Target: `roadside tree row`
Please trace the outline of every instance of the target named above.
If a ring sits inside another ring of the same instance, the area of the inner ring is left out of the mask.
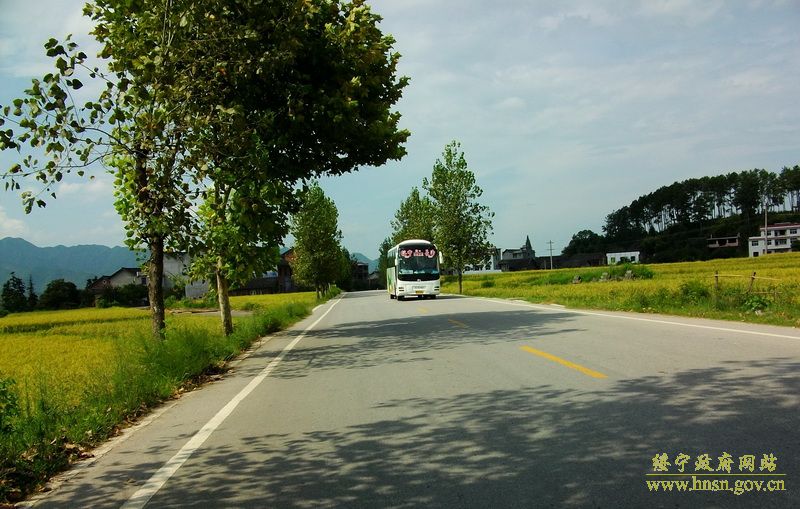
[[[343,1],[241,0],[143,1],[94,0],[83,11],[94,23],[92,34],[102,47],[96,62],[72,41],[51,39],[44,46],[56,69],[33,82],[23,96],[0,109],[0,149],[18,152],[17,162],[0,174],[7,190],[19,191],[26,213],[56,198],[55,186],[68,176],[90,177],[105,168],[115,173],[116,207],[125,224],[129,246],[149,252],[147,264],[153,335],[162,336],[165,325],[163,263],[165,251],[183,251],[196,255],[195,275],[215,282],[220,301],[221,320],[226,334],[232,332],[227,286],[276,261],[277,247],[289,230],[291,213],[298,211],[307,182],[321,175],[337,175],[403,157],[408,131],[397,128],[400,115],[392,110],[408,80],[395,72],[400,55],[392,50],[393,39],[378,29],[379,18],[363,0]],[[86,80],[102,85],[98,97],[77,101]],[[27,190],[32,182],[40,184],[37,191]]]

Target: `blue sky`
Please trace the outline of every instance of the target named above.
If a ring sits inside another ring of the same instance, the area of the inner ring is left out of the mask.
[[[389,220],[413,186],[420,186],[448,142],[458,139],[484,193],[482,201],[495,212],[493,242],[501,248],[520,247],[528,234],[538,255],[548,254],[548,240],[558,254],[575,232],[588,228],[600,233],[606,214],[659,187],[682,179],[755,168],[774,170],[800,162],[800,2],[768,0],[506,1],[493,4],[472,0],[372,0],[373,10],[383,16],[382,29],[394,36],[401,55],[400,72],[412,79],[397,107],[403,116],[401,125],[412,132],[405,159],[321,182],[338,206],[345,247],[375,258],[379,242],[390,233]],[[0,236],[21,236],[39,245],[94,243],[119,246],[125,234],[112,205],[112,181],[101,173],[94,181],[67,181],[58,190],[59,199],[25,216],[16,195],[0,191]],[[48,63],[40,48],[47,37],[73,33],[78,41],[88,45],[88,21],[80,17],[80,2],[0,0],[0,103],[6,104],[28,86],[31,77],[45,73]],[[0,164],[10,165],[10,154],[0,154]]]

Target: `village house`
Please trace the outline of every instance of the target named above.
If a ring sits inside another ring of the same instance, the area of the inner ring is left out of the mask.
[[[766,234],[764,227],[760,227],[760,235],[749,237],[749,257],[755,257],[766,254],[791,252],[793,242],[800,242],[800,223],[777,223],[766,227]]]

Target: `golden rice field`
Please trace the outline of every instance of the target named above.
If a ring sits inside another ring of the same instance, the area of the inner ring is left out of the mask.
[[[107,379],[113,374],[117,362],[127,358],[136,344],[132,339],[147,334],[150,329],[150,316],[147,310],[124,308],[111,308],[105,309],[87,308],[78,310],[50,311],[12,314],[0,320],[0,377],[15,379],[24,396],[30,391],[40,391],[42,387],[61,396],[60,400],[67,404],[76,404],[89,386],[107,383]],[[219,328],[216,317],[176,315],[168,317],[168,326],[188,323],[210,329]]]
[[[231,305],[233,309],[245,310],[248,309],[268,309],[269,307],[294,303],[306,305],[317,305],[315,292],[296,292],[294,293],[257,295],[247,296],[237,296],[231,298]]]
[[[610,272],[608,267],[515,272],[465,276],[463,286],[463,294],[488,297],[521,299],[538,303],[551,303],[580,308],[649,312],[756,322],[800,327],[800,252],[752,258],[742,258],[680,263],[629,266],[637,276],[632,280],[599,281],[602,272]],[[457,282],[447,281],[442,291],[454,293],[458,291]],[[579,274],[583,282],[572,284],[573,278]],[[754,272],[757,279],[751,279]]]
[[[76,404],[92,385],[106,383],[116,370],[116,362],[126,362],[142,344],[133,338],[147,337],[151,328],[149,310],[126,308],[84,308],[74,310],[33,312],[12,314],[0,319],[0,378],[13,378],[24,396],[43,388],[60,395],[60,400],[66,404]],[[304,293],[234,297],[230,298],[233,309],[266,309],[291,303],[312,305],[317,301],[313,292]],[[221,329],[218,316],[193,313],[167,313],[168,329],[183,326],[199,327],[216,333]],[[234,323],[242,319],[234,317]]]
[[[0,485],[0,506],[12,498],[17,500],[77,457],[79,448],[95,444],[112,434],[118,426],[207,374],[217,372],[226,360],[236,355],[258,337],[285,327],[305,317],[317,303],[314,293],[232,298],[233,308],[259,311],[251,316],[234,316],[234,334],[223,336],[218,315],[181,311],[168,314],[165,338],[152,338],[149,310],[120,308],[38,312],[13,314],[0,318]]]

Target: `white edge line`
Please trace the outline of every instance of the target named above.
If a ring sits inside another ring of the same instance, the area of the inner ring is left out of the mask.
[[[176,472],[209,437],[247,396],[265,379],[282,360],[284,356],[294,348],[297,344],[312,329],[330,313],[340,299],[336,299],[328,310],[291,342],[244,388],[235,396],[213,417],[168,461],[136,492],[128,500],[121,509],[142,509],[150,500]]]
[[[664,324],[726,332],[746,334],[799,340],[800,337],[796,336],[729,328],[718,327],[706,325],[683,323],[666,320],[610,314],[564,308],[564,310],[571,313],[602,317]],[[490,300],[496,302],[514,306],[552,310],[552,306],[547,306],[531,303],[516,302],[500,299],[487,298],[484,300]]]

